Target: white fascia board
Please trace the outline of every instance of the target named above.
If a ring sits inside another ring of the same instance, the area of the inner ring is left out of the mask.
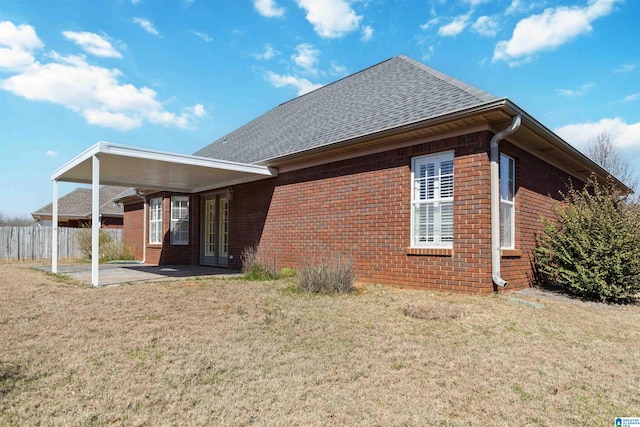
[[[154,150],[121,145],[102,141],[95,144],[59,168],[51,174],[51,180],[57,180],[67,172],[87,161],[94,155],[105,154],[166,162],[170,163],[197,166],[201,167],[241,172],[268,177],[274,177],[278,175],[277,169],[259,165],[249,164],[189,155]]]
[[[188,165],[199,166],[218,169],[250,173],[259,175],[270,176],[277,176],[277,170],[263,166],[202,157],[147,149],[121,145],[105,142],[101,142],[99,152],[109,154],[152,160]]]
[[[52,181],[57,179],[65,173],[79,165],[96,154],[100,152],[100,141],[84,151],[62,166],[53,172],[50,177]]]

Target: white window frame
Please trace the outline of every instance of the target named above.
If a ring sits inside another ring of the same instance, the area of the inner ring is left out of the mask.
[[[453,248],[454,232],[454,151],[449,151],[412,158],[411,175],[411,248]],[[430,167],[433,175],[428,176]],[[428,221],[430,215],[433,221]]]
[[[515,159],[502,153],[500,155],[500,243],[501,249],[515,249]]]
[[[149,244],[162,244],[162,204],[163,198],[159,197],[157,198],[153,198],[149,200]]]
[[[170,241],[172,245],[189,245],[189,196],[172,196],[171,201],[170,237]]]

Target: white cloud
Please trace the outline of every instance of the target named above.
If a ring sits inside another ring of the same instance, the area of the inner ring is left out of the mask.
[[[96,56],[103,57],[121,58],[122,56],[111,44],[108,40],[97,34],[88,32],[83,32],[65,31],[61,34],[66,38],[74,42],[85,51]]]
[[[470,4],[473,7],[475,7],[479,5],[484,3],[488,3],[490,1],[488,0],[466,0],[466,2]]]
[[[304,69],[308,73],[313,74],[317,74],[316,66],[319,61],[320,51],[312,46],[311,44],[304,43],[299,45],[295,47],[296,53],[291,56],[291,58],[296,65]]]
[[[362,30],[362,36],[360,40],[366,42],[370,41],[371,40],[373,36],[374,30],[373,28],[369,26],[365,26]]]
[[[334,75],[346,76],[347,74],[347,68],[344,66],[338,64],[334,61],[331,61],[331,74]]]
[[[431,19],[427,22],[424,24],[420,25],[420,27],[422,30],[426,30],[433,25],[439,23],[440,19],[436,17]]]
[[[617,117],[613,118],[604,118],[597,122],[591,122],[572,124],[555,129],[555,133],[575,147],[585,151],[591,142],[601,133],[606,132],[611,138],[629,158],[637,159],[638,164],[640,164],[640,122],[628,124],[621,118]]]
[[[519,21],[514,29],[511,40],[499,41],[494,51],[493,61],[503,60],[508,62],[512,66],[519,65],[519,61],[531,59],[532,55],[541,51],[554,49],[566,43],[580,35],[589,32],[592,28],[591,23],[597,19],[611,13],[615,3],[622,0],[590,0],[587,7],[568,7],[564,6],[545,9],[543,13],[530,16]]]
[[[88,109],[82,111],[82,114],[88,124],[121,130],[121,131],[125,131],[139,127],[142,125],[142,119],[135,117],[130,117],[123,113],[115,113],[107,111]]]
[[[202,40],[206,42],[210,42],[214,39],[206,33],[205,32],[193,31],[191,33],[202,39]]]
[[[433,45],[429,45],[426,51],[423,51],[422,57],[424,61],[431,59],[431,58],[435,52],[435,48]]]
[[[640,92],[639,92],[628,95],[620,101],[623,102],[631,102],[636,101],[640,99]]]
[[[147,32],[153,35],[159,36],[159,33],[154,26],[149,20],[142,18],[133,18],[133,22],[137,24]]]
[[[41,49],[44,45],[37,35],[33,27],[28,25],[21,25],[17,26],[7,20],[0,23],[0,67],[9,70],[18,70],[34,62],[33,52],[38,49]]]
[[[488,16],[480,16],[472,26],[472,29],[479,34],[483,36],[492,37],[496,35],[498,28],[498,23],[496,19],[492,17]]]
[[[59,154],[55,151],[50,149],[51,150],[47,150],[46,153],[47,156],[54,157],[58,155]]]
[[[266,78],[274,87],[279,88],[287,86],[291,86],[295,87],[298,91],[298,96],[303,95],[314,90],[319,88],[324,85],[318,84],[312,84],[309,80],[297,76],[285,75],[281,75],[268,71],[266,74]]]
[[[438,34],[442,36],[455,36],[461,33],[465,29],[468,24],[468,21],[470,17],[467,13],[467,15],[461,15],[453,19],[453,21],[439,28]]]
[[[339,38],[359,28],[360,22],[363,16],[358,16],[352,8],[347,0],[296,0],[299,6],[307,11],[306,19],[313,25],[314,29],[319,36],[326,38]]]
[[[201,104],[196,104],[192,109],[193,114],[198,117],[203,117],[207,115],[207,113],[203,105]]]
[[[505,15],[510,15],[518,13],[522,13],[525,12],[529,10],[529,8],[523,4],[521,0],[512,0],[511,4],[510,5],[505,11]]]
[[[562,95],[569,97],[577,97],[585,95],[594,85],[592,84],[584,84],[579,87],[580,88],[574,89],[558,89],[557,91]]]
[[[256,59],[261,60],[269,60],[276,56],[280,54],[280,52],[274,49],[271,45],[267,44],[266,46],[265,44],[265,49],[262,53],[253,55]]]
[[[271,18],[274,17],[280,17],[284,15],[285,9],[281,7],[277,6],[274,0],[254,0],[254,6],[260,15]]]
[[[166,111],[161,102],[157,100],[157,93],[148,87],[137,88],[130,84],[119,82],[123,74],[117,69],[111,69],[90,65],[83,56],[62,56],[53,52],[48,55],[52,62],[46,63],[34,62],[22,68],[17,74],[0,81],[0,88],[30,100],[48,102],[63,106],[82,115],[89,124],[123,130],[127,130],[138,127],[145,121],[166,126],[189,127],[195,116],[200,116],[205,113],[204,108],[199,104],[187,110],[180,115]]]
[[[618,73],[629,72],[633,71],[635,68],[635,64],[630,63],[628,64],[623,64],[619,67],[614,70],[614,72]]]

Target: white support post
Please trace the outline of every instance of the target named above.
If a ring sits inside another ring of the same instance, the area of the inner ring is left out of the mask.
[[[52,213],[52,257],[51,270],[53,274],[58,272],[58,180],[52,180],[53,195],[52,196],[52,204],[53,208]]]
[[[100,226],[99,209],[100,203],[99,198],[100,176],[100,167],[98,155],[97,154],[92,156],[92,234],[92,269],[91,282],[93,286],[99,286],[99,260],[100,256],[99,251],[99,236]]]

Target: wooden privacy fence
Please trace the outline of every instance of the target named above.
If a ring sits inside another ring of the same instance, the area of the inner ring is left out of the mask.
[[[52,255],[52,227],[48,226],[37,226],[21,227],[8,226],[4,227],[0,227],[0,260],[28,260],[51,259]],[[82,229],[74,228],[58,227],[58,259],[73,258],[80,258],[84,256],[81,252],[78,244],[77,233]],[[103,229],[101,230],[110,233],[115,241],[122,241],[122,229]]]

